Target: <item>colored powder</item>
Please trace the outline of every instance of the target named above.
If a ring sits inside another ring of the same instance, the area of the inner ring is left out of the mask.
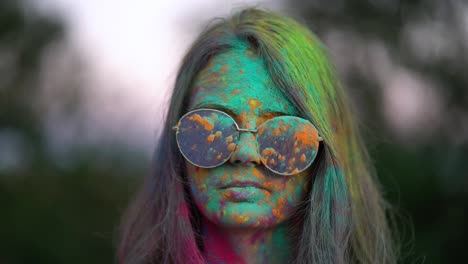
[[[280,210],[278,209],[272,209],[272,213],[275,217],[280,218],[281,216]]]
[[[258,130],[257,134],[260,135],[262,135],[265,129],[264,125],[263,127],[262,125]]]
[[[289,163],[291,166],[294,165],[294,164],[296,160],[294,157],[290,159],[289,162]]]
[[[228,150],[230,151],[234,151],[236,147],[236,144],[232,143],[228,145]]]
[[[247,216],[236,216],[236,221],[239,223],[244,223],[248,221],[249,219],[249,217]]]
[[[249,240],[250,245],[251,244],[255,244],[255,242],[256,242],[262,238],[261,234],[263,233],[263,230],[257,230],[251,237]]]
[[[257,109],[260,104],[258,100],[256,99],[249,99],[248,102],[250,106],[251,110],[253,110]]]
[[[274,136],[278,136],[280,132],[280,129],[278,128],[274,128],[273,131],[272,130]]]
[[[216,228],[208,224],[207,231],[207,238],[205,242],[205,247],[210,249],[207,255],[208,263],[234,263],[245,264],[245,260],[241,257],[237,255],[237,253],[233,250],[231,245],[225,238],[225,237],[214,229]]]
[[[316,143],[316,137],[311,137],[310,135],[310,131],[304,128],[304,129],[298,132],[295,137],[299,142],[305,145],[310,145],[314,143]]]
[[[214,141],[215,137],[216,136],[212,134],[207,137],[207,141],[212,143]]]
[[[281,123],[283,124],[279,126],[279,130],[284,133],[285,132],[291,128],[292,126],[289,124],[284,124],[284,122]]]
[[[179,206],[177,212],[177,214],[187,219],[189,218],[189,211],[187,206],[185,202],[182,202]]]
[[[265,148],[262,152],[262,156],[266,156],[271,155],[277,154],[276,153],[275,149],[271,148]]]
[[[196,122],[200,124],[204,127],[205,130],[212,130],[214,127],[214,125],[205,118],[204,118],[197,114],[193,114],[195,115],[189,117],[189,120],[192,121]]]
[[[306,157],[305,154],[302,154],[300,158],[301,161],[304,162],[306,161]]]

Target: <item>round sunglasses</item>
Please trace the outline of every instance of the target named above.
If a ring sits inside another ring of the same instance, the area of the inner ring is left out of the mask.
[[[181,153],[187,161],[196,166],[203,168],[213,168],[224,164],[231,156],[238,146],[240,133],[244,132],[255,133],[262,164],[274,173],[287,176],[297,174],[307,169],[313,162],[317,155],[319,142],[323,140],[319,135],[318,131],[312,123],[307,120],[294,116],[279,116],[267,120],[255,129],[248,129],[240,128],[233,118],[228,114],[216,109],[197,109],[184,114],[173,128],[176,132],[176,140]]]

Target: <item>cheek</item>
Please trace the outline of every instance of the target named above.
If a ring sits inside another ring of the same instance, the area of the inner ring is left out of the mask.
[[[302,192],[307,192],[309,188],[308,188],[310,180],[312,177],[310,170],[310,169],[301,173],[296,176],[296,185],[301,187]]]
[[[197,201],[197,202],[202,203],[206,202],[210,200],[216,190],[216,186],[220,184],[217,182],[218,177],[213,177],[212,169],[207,169],[198,167],[186,162],[186,168],[188,181],[192,194]]]
[[[192,194],[196,197],[204,196],[205,193],[206,195],[207,190],[207,186],[209,182],[205,172],[204,174],[202,169],[186,162],[186,168],[188,181]]]
[[[187,162],[185,162],[186,172],[187,170],[187,176],[189,183],[194,184],[192,183],[197,183],[201,181],[205,181],[207,180],[206,177],[204,177],[203,173],[200,173],[201,169],[201,168],[198,167],[191,164]]]
[[[285,198],[286,202],[292,206],[294,206],[298,203],[304,199],[308,191],[308,181],[309,175],[304,172],[297,175],[289,177],[291,178],[285,179],[285,183],[281,187],[282,196]]]
[[[312,177],[311,173],[309,169],[297,175],[295,179],[295,187],[296,187],[294,191],[295,195],[299,197],[299,199],[303,200],[307,194],[309,190],[310,182]]]

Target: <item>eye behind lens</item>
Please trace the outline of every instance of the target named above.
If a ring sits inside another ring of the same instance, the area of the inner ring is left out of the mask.
[[[262,163],[273,172],[282,175],[293,175],[301,172],[308,168],[314,160],[317,152],[319,142],[318,133],[314,126],[308,121],[301,118],[289,116],[281,116],[269,120],[260,127],[257,137]]]
[[[230,157],[237,143],[238,137],[238,133],[236,125],[233,119],[228,115],[222,112],[209,109],[197,109],[186,114],[180,119],[178,129],[176,134],[176,138],[179,149],[184,157],[192,164],[204,168],[209,168],[216,167],[226,162]]]

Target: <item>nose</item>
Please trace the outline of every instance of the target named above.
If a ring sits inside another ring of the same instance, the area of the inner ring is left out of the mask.
[[[256,137],[253,133],[249,132],[241,132],[239,136],[239,140],[237,145],[235,149],[230,158],[230,162],[233,164],[251,164],[258,165],[261,163],[260,159],[260,155],[258,151],[258,145]]]

